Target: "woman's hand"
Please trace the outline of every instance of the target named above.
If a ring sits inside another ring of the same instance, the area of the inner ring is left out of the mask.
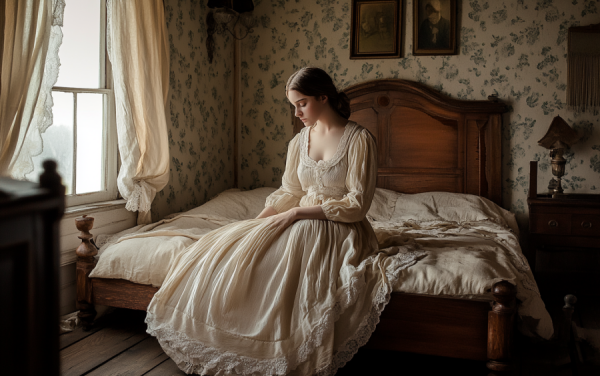
[[[295,207],[291,209],[282,213],[270,216],[267,220],[269,224],[283,231],[293,224],[297,220],[299,219],[296,213],[297,211]]]
[[[273,207],[267,206],[255,219],[266,218],[268,224],[278,228],[282,231],[291,225],[296,221],[302,219],[310,219],[327,220],[321,206],[303,207],[296,207],[282,213],[278,213]]]
[[[267,206],[256,218],[257,219],[266,218],[278,214],[276,210],[272,207],[271,206]]]

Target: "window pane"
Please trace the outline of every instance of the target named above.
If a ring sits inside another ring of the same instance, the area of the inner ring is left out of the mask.
[[[102,146],[103,142],[103,100],[104,94],[84,93],[86,94],[77,94],[77,153],[76,184],[76,193],[78,194],[99,191],[103,190],[102,184],[103,158]]]
[[[52,97],[54,102],[53,111],[53,124],[42,134],[43,146],[43,150],[41,154],[33,158],[34,170],[26,178],[32,181],[39,181],[39,174],[43,171],[42,164],[45,159],[52,159],[56,161],[58,165],[58,171],[62,178],[62,182],[66,187],[66,194],[72,194],[73,166],[73,105],[74,97],[72,93],[52,92]]]
[[[86,88],[100,88],[100,35],[101,25],[100,21],[101,9],[100,10],[101,0],[67,0],[64,13],[63,40],[59,50],[60,64],[59,75],[56,86]]]

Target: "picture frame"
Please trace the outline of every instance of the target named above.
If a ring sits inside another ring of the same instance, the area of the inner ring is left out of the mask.
[[[398,58],[402,56],[402,40],[401,36],[402,30],[402,0],[352,0],[352,15],[350,35],[350,59]]]
[[[454,55],[458,54],[457,41],[457,7],[456,0],[414,0],[413,15],[413,55]]]

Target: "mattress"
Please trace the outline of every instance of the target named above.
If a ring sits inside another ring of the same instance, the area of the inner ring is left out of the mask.
[[[412,244],[425,251],[426,255],[413,266],[402,271],[394,291],[398,292],[443,297],[492,301],[491,288],[496,281],[505,280],[517,285],[518,313],[521,318],[522,330],[527,334],[535,334],[547,339],[552,336],[552,323],[539,294],[537,286],[518,242],[518,228],[513,214],[484,198],[472,195],[432,192],[408,195],[381,189],[377,189],[368,217],[376,234],[381,252],[391,247]],[[137,283],[160,287],[169,269],[174,256],[212,230],[233,222],[257,217],[262,210],[267,197],[274,188],[260,188],[251,191],[227,190],[203,205],[184,213],[175,213],[156,223],[138,226],[110,236],[100,236],[96,240],[100,247],[98,264],[89,277],[125,279]]]

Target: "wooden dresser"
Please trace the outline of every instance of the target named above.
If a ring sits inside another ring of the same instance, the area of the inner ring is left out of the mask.
[[[538,256],[538,252],[561,252],[569,258],[577,257],[576,251],[581,254],[590,252],[596,254],[586,259],[600,260],[600,195],[592,194],[564,194],[554,198],[549,194],[537,194],[537,162],[531,162],[530,183],[528,202],[529,212],[529,248],[527,256],[529,262],[534,273],[539,272],[536,268],[536,263]],[[586,272],[581,272],[574,275],[578,280],[585,276]],[[572,278],[563,276],[565,283],[571,282]],[[561,280],[560,276],[555,276]]]
[[[59,375],[58,340],[59,329],[58,320],[58,275],[59,271],[58,222],[64,211],[64,188],[56,171],[56,163],[47,160],[44,164],[45,171],[40,180],[40,185],[29,182],[0,178],[0,375]]]

